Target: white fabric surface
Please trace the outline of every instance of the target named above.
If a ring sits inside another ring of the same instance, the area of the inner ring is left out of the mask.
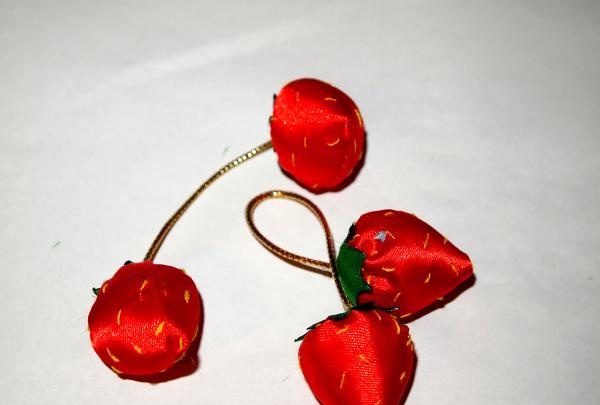
[[[297,367],[295,338],[309,325],[342,309],[332,280],[293,268],[262,249],[248,232],[242,216],[246,202],[257,193],[277,187],[309,195],[325,212],[339,244],[352,221],[368,210],[392,208],[415,212],[472,256],[477,277],[475,285],[446,306],[410,324],[418,355],[416,374],[406,405],[600,404],[600,79],[600,3],[596,1],[285,1],[174,2],[128,1],[79,2],[65,1],[0,1],[0,403],[34,404],[317,404]],[[271,151],[234,171],[210,189],[186,215],[168,239],[156,261],[186,268],[204,297],[206,316],[199,371],[189,377],[157,385],[120,380],[101,363],[89,345],[86,320],[94,298],[90,289],[110,277],[126,259],[139,260],[165,220],[199,183],[225,162],[267,139],[272,95],[291,79],[309,76],[329,81],[347,92],[361,108],[368,132],[369,147],[364,168],[354,183],[341,192],[312,196],[282,174]],[[260,208],[256,218],[267,234],[297,252],[325,258],[324,240],[316,220],[300,206],[275,201]]]

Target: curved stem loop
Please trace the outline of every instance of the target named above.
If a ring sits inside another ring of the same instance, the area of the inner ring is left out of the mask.
[[[246,208],[246,220],[251,232],[260,244],[272,253],[283,260],[309,271],[314,272],[334,278],[339,293],[346,306],[350,307],[350,304],[344,294],[337,275],[336,258],[336,251],[333,237],[325,217],[319,208],[312,202],[306,198],[298,194],[291,192],[279,190],[273,190],[258,195],[249,202]],[[269,199],[287,199],[298,203],[306,207],[317,217],[325,232],[329,262],[327,262],[298,255],[288,251],[280,247],[272,242],[259,231],[254,222],[254,212],[257,206]]]

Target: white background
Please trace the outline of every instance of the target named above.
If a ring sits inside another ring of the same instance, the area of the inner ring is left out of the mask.
[[[595,404],[600,403],[600,4],[596,1],[239,1],[221,2],[95,1],[3,1],[0,9],[0,402],[32,404],[316,404],[297,366],[295,338],[309,325],[342,309],[332,280],[289,266],[258,246],[243,221],[244,204],[256,193],[279,187],[311,196],[327,215],[338,244],[361,212],[390,207],[416,213],[472,256],[478,281],[454,301],[410,324],[419,360],[407,404]],[[206,316],[199,371],[188,377],[158,385],[121,380],[104,366],[90,347],[86,316],[94,300],[91,289],[110,277],[126,259],[140,260],[162,224],[195,187],[222,164],[267,139],[272,97],[288,81],[304,76],[321,78],[341,88],[355,100],[364,115],[369,145],[366,163],[355,182],[341,192],[311,195],[282,174],[271,151],[229,174],[205,193],[168,238],[156,261],[186,268],[203,294]],[[270,237],[298,252],[325,259],[324,238],[316,221],[305,209],[288,202],[270,202],[256,212],[258,223]]]

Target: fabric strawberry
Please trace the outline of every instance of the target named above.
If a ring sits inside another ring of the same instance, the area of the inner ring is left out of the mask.
[[[393,210],[382,210],[363,214],[351,228],[347,238],[340,249],[337,261],[337,278],[347,299],[354,306],[369,303],[377,307],[388,309],[397,308],[397,314],[402,318],[408,317],[425,308],[452,291],[459,285],[471,277],[473,273],[472,264],[468,256],[457,248],[433,228],[412,214]]]
[[[354,173],[364,154],[365,136],[361,114],[353,101],[342,91],[324,82],[314,79],[298,79],[284,86],[275,99],[273,113],[270,120],[271,132],[271,140],[281,168],[304,187],[314,192],[321,192],[340,188]]]
[[[198,346],[193,342],[199,339],[199,330],[202,325],[203,310],[200,295],[192,279],[181,270],[170,266],[157,264],[150,261],[127,264],[120,268],[110,280],[104,282],[97,291],[97,297],[88,316],[88,322],[92,346],[103,362],[115,372],[124,376],[147,376],[164,372],[170,369],[186,356],[188,349]]]
[[[299,363],[305,378],[317,400],[323,405],[399,405],[408,383],[411,379],[415,360],[414,349],[407,326],[401,325],[396,317],[382,310],[376,309],[353,309],[346,313],[330,317],[326,320],[311,327],[308,333],[301,338],[302,342],[299,349]]]

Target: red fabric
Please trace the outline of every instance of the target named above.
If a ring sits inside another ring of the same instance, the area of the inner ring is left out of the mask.
[[[300,184],[313,192],[319,192],[333,190],[343,186],[344,182],[352,176],[363,156],[365,140],[365,133],[360,113],[354,102],[340,90],[324,82],[314,79],[300,79],[285,85],[275,99],[273,114],[271,118],[271,138],[274,149],[278,156],[280,167]]]
[[[406,387],[412,376],[415,358],[413,345],[409,335],[408,326],[400,325],[397,318],[381,310],[355,310],[351,311],[345,318],[338,320],[329,319],[320,324],[306,334],[299,349],[299,363],[306,380],[318,401],[323,405],[399,405]]]
[[[382,308],[398,307],[398,316],[407,317],[425,308],[453,290],[473,274],[472,264],[468,256],[457,248],[433,228],[413,215],[405,212],[390,210],[383,210],[368,213],[361,216],[355,225],[355,236],[347,244],[367,254],[362,269],[362,277],[371,287],[373,291],[360,294],[358,298],[359,304],[372,302],[375,306]]]
[[[166,371],[185,356],[188,349],[196,337],[201,326],[202,314],[202,305],[199,293],[192,279],[181,270],[170,266],[155,264],[149,261],[138,263],[131,263],[120,268],[111,279],[103,283],[89,314],[88,321],[92,346],[100,358],[115,372],[123,375],[140,376],[150,375]]]

